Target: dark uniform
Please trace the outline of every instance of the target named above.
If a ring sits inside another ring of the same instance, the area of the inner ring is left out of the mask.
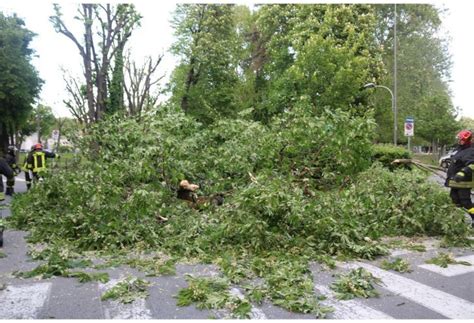
[[[22,170],[24,171],[25,175],[25,181],[26,183],[27,189],[28,191],[31,187],[32,183],[32,175],[31,173],[32,169],[29,169],[28,166],[27,160],[28,160],[30,153],[31,155],[34,151],[34,146],[32,146],[30,152],[24,157]]]
[[[459,148],[452,157],[452,162],[447,171],[447,177],[445,185],[451,188],[450,195],[452,200],[457,206],[465,208],[473,220],[474,222],[474,205],[471,199],[471,189],[474,188],[474,178],[473,174],[474,168],[474,147],[471,143],[472,132],[464,130],[457,135],[460,142]]]
[[[5,155],[5,160],[6,160],[8,164],[14,172],[14,176],[17,176],[21,171],[20,167],[17,164],[15,150],[17,149],[13,146],[9,146],[8,149],[6,157]],[[7,182],[6,195],[13,195],[14,191],[15,177],[13,177],[13,179]]]
[[[6,200],[5,199],[3,180],[2,175],[6,176],[7,182],[7,186],[8,186],[13,182],[14,184],[14,173],[13,171],[4,158],[0,158],[0,201]]]

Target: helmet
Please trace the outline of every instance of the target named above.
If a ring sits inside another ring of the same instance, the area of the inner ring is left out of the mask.
[[[38,143],[34,145],[34,149],[36,150],[40,150],[43,149],[43,145],[40,143]]]
[[[457,139],[459,144],[461,145],[470,144],[471,142],[472,136],[472,132],[468,130],[461,130],[456,136]]]

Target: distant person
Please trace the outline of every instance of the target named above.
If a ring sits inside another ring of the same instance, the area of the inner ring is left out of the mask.
[[[6,154],[5,159],[8,164],[13,171],[15,176],[22,172],[20,168],[17,164],[16,150],[18,150],[13,146],[9,146],[7,152],[7,156]],[[15,177],[10,181],[7,181],[6,195],[13,195],[14,191]]]
[[[28,191],[31,188],[33,176],[32,173],[32,167],[29,167],[28,164],[27,160],[29,159],[31,154],[33,154],[33,153],[35,149],[35,145],[33,145],[28,153],[24,158],[22,170],[24,171],[25,175],[25,180],[27,188]]]
[[[7,187],[13,186],[14,182],[14,173],[13,171],[4,158],[0,157],[0,201],[4,201],[5,199],[4,187],[3,182],[3,176],[5,176],[6,177]]]
[[[472,132],[468,130],[462,130],[457,134],[458,148],[454,155],[452,157],[452,161],[447,171],[446,181],[445,186],[451,187],[450,196],[452,200],[457,206],[465,208],[470,216],[472,225],[474,225],[474,205],[471,199],[471,190],[474,186],[474,178],[473,174],[474,166],[474,147],[472,144]]]
[[[38,143],[33,146],[33,150],[27,155],[26,164],[26,169],[32,172],[33,177],[33,181],[38,181],[41,177],[41,173],[45,171],[47,168],[46,158],[59,158],[59,155],[48,151],[44,151],[42,143]],[[28,182],[27,187],[28,189]],[[30,186],[31,188],[31,183]]]

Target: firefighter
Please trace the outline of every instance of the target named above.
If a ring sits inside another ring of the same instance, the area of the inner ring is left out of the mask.
[[[457,134],[458,148],[456,152],[452,157],[452,162],[447,171],[446,186],[451,188],[450,195],[451,199],[457,206],[465,208],[470,216],[474,226],[474,205],[471,199],[471,189],[474,188],[474,178],[473,174],[474,166],[474,147],[472,144],[472,132],[468,130],[462,130]]]
[[[21,171],[20,167],[17,165],[16,156],[16,147],[12,146],[9,146],[7,152],[7,156],[6,154],[5,159],[8,164],[13,171],[14,172],[14,176],[17,176]],[[15,177],[13,177],[13,179],[7,182],[6,195],[13,195],[14,191]]]
[[[36,145],[31,146],[30,151],[24,158],[22,170],[24,171],[25,175],[25,180],[27,188],[28,191],[31,187],[32,183],[32,173],[31,175],[32,169],[31,170],[28,166],[28,164],[27,160],[31,157],[29,156],[34,152],[35,146]]]
[[[33,176],[33,181],[37,181],[41,178],[41,174],[47,169],[46,164],[46,158],[59,158],[59,155],[48,151],[43,151],[43,145],[40,143],[38,143],[33,146],[34,149],[28,154],[26,161],[26,166],[25,168],[31,171]],[[28,187],[28,181],[27,183],[27,189]],[[30,186],[31,188],[31,181]]]
[[[7,182],[7,186],[11,184],[13,182],[14,184],[14,173],[13,171],[4,158],[0,158],[0,201],[6,200],[5,199],[4,188],[3,183],[3,179],[2,175],[6,176]]]

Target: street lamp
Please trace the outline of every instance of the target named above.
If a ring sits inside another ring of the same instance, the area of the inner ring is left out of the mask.
[[[383,88],[389,91],[391,96],[392,108],[393,113],[394,117],[394,130],[393,135],[394,145],[397,145],[397,111],[395,103],[394,96],[393,92],[388,87],[381,85],[377,85],[373,83],[368,83],[363,86],[364,89],[371,88]]]

